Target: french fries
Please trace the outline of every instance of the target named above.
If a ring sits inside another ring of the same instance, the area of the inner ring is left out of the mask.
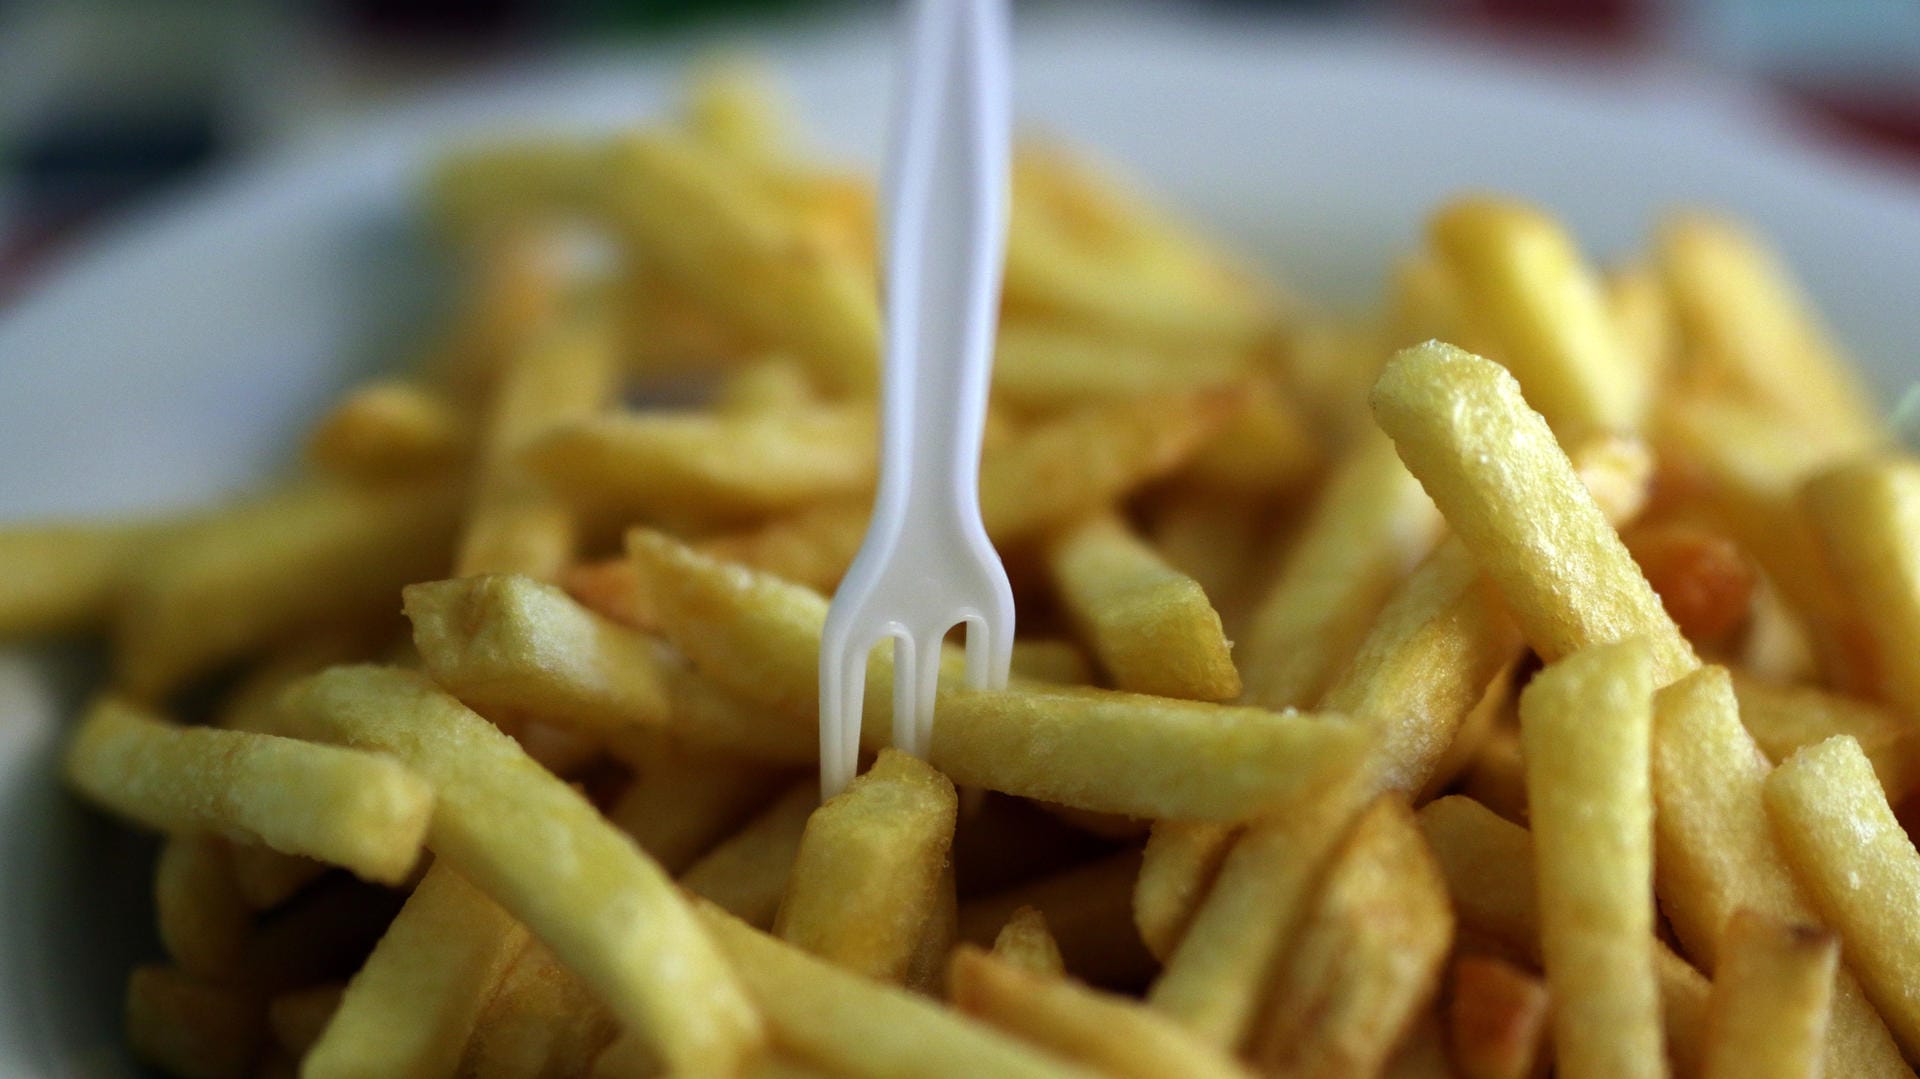
[[[1780,685],[1747,675],[1735,674],[1733,684],[1741,719],[1750,735],[1772,762],[1781,762],[1799,749],[1842,733],[1855,739],[1874,766],[1890,804],[1898,805],[1920,785],[1920,735],[1905,718],[1873,704],[1810,687]]]
[[[1807,925],[1788,925],[1743,910],[1728,921],[1725,955],[1714,980],[1707,1018],[1707,1045],[1703,1079],[1756,1079],[1821,1075],[1821,1061],[1839,952],[1838,941],[1831,933]]]
[[[1802,497],[1815,534],[1845,600],[1860,614],[1877,677],[1876,695],[1910,715],[1920,714],[1920,661],[1913,650],[1920,649],[1920,536],[1920,464],[1904,458],[1844,465],[1816,476],[1804,487]]]
[[[1156,822],[1144,847],[1141,870],[1133,891],[1134,920],[1146,945],[1163,962],[1170,956],[1217,876],[1239,830],[1227,824],[1174,821]]]
[[[53,636],[96,631],[112,617],[123,573],[141,549],[159,539],[152,524],[96,525],[73,523],[5,528],[0,533],[0,637]]]
[[[135,969],[129,980],[125,1005],[128,1036],[136,1057],[171,1074],[206,1079],[242,1079],[251,1074],[263,1049],[266,1034],[261,1003],[246,990],[200,981],[173,968],[149,966]]]
[[[376,483],[450,470],[468,450],[472,435],[469,419],[446,395],[413,382],[378,380],[359,386],[331,409],[309,433],[305,454],[318,470],[352,480]]]
[[[995,938],[991,949],[992,955],[1006,965],[1035,975],[1056,976],[1064,974],[1064,960],[1047,924],[1045,915],[1032,906],[1022,906],[1014,911]]]
[[[808,821],[819,800],[818,784],[810,780],[791,785],[774,803],[684,871],[679,883],[689,892],[704,899],[757,928],[770,928],[775,920]]]
[[[246,942],[251,930],[253,908],[246,902],[235,876],[229,843],[209,833],[172,836],[164,844],[155,869],[155,906],[161,939],[166,951],[184,972],[215,981],[232,980],[244,970]]]
[[[1447,1017],[1452,1057],[1463,1079],[1526,1079],[1534,1073],[1546,1032],[1551,1001],[1543,981],[1501,960],[1465,954],[1454,963]]]

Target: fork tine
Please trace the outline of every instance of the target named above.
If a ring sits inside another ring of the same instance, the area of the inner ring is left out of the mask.
[[[823,801],[841,792],[851,782],[857,764],[866,675],[865,651],[856,652],[842,639],[829,646],[829,661],[821,664],[821,680],[819,727],[819,744],[821,767],[821,796]]]
[[[932,735],[944,636],[947,626],[926,634],[921,639],[929,644],[918,651],[916,667],[917,691],[914,698],[914,755],[926,760],[930,756]]]
[[[893,631],[894,642],[893,661],[893,722],[892,743],[895,748],[917,757],[925,756],[917,747],[917,721],[916,714],[919,679],[919,667],[916,659],[920,650],[913,635],[903,628],[896,626]]]
[[[995,626],[994,620],[984,615],[971,615],[967,620],[965,676],[967,686],[972,689],[1004,690],[1009,682],[1013,640],[1012,628]]]

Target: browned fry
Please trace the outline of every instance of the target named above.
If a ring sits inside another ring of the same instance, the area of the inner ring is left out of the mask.
[[[1053,932],[1068,973],[1092,983],[1113,988],[1137,988],[1156,966],[1133,928],[1128,895],[1140,868],[1139,851],[1127,850],[1044,876],[993,894],[962,901],[959,918],[959,940],[985,947],[991,944],[1014,911],[1027,906],[1039,912]]]
[[[1454,963],[1447,1017],[1453,1062],[1463,1079],[1526,1079],[1533,1075],[1545,1041],[1549,1003],[1546,986],[1540,978],[1502,960],[1466,954]]]
[[[1723,643],[1746,622],[1757,580],[1756,571],[1732,540],[1692,523],[1643,523],[1623,533],[1622,540],[1681,632],[1694,644],[1712,646]]]
[[[168,1074],[187,1079],[242,1079],[251,1074],[265,1044],[265,1029],[262,1002],[250,991],[204,982],[171,967],[146,966],[135,968],[128,981],[125,1016],[128,1038],[137,1057]]]

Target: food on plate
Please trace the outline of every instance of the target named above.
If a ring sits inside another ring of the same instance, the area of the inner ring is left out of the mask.
[[[1544,209],[1485,194],[1439,206],[1374,310],[1334,315],[1300,302],[1077,151],[1035,143],[1017,153],[1001,332],[980,480],[985,518],[1020,596],[1021,636],[1005,690],[966,690],[949,646],[928,761],[889,751],[891,654],[869,658],[865,773],[823,806],[816,786],[817,652],[829,594],[858,550],[875,476],[878,331],[872,183],[800,152],[780,106],[749,76],[706,76],[681,116],[633,132],[515,136],[451,150],[425,181],[425,209],[461,274],[461,304],[423,339],[421,363],[348,388],[310,430],[298,472],[274,490],[168,520],[26,523],[0,529],[0,633],[106,638],[111,675],[70,731],[63,767],[80,797],[164,838],[154,884],[161,950],[127,980],[127,1040],[140,1059],[175,1076],[1238,1076],[1331,1077],[1902,1076],[1920,1055],[1920,858],[1903,824],[1920,780],[1920,467],[1895,446],[1844,358],[1758,237],[1718,216],[1677,214],[1638,258],[1598,265]]]

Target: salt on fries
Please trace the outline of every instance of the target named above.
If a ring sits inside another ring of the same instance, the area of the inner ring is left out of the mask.
[[[680,121],[611,137],[535,137],[462,148],[429,177],[429,214],[470,272],[464,298],[417,370],[351,387],[307,437],[303,475],[279,491],[181,518],[0,528],[0,633],[110,638],[112,682],[77,721],[63,763],[77,793],[163,838],[153,889],[164,961],[131,972],[125,1018],[133,1051],[169,1074],[436,1077],[1231,1076],[1901,1076],[1920,1051],[1920,958],[1912,933],[1920,860],[1898,816],[1919,788],[1920,466],[1896,451],[1827,334],[1754,236],[1697,212],[1673,219],[1642,259],[1599,267],[1540,209],[1486,195],[1441,206],[1375,313],[1335,320],[1295,304],[1085,161],[1046,145],[1019,152],[998,363],[981,477],[983,512],[1022,596],[1023,632],[1007,690],[966,691],[949,655],[928,762],[883,749],[846,793],[818,803],[815,668],[826,602],[863,536],[874,479],[877,326],[871,187],[800,156],[780,109],[744,68],[704,77]],[[868,669],[870,731],[888,724],[890,655]],[[697,377],[713,391],[666,410],[624,404]],[[578,258],[583,232],[615,257]]]

